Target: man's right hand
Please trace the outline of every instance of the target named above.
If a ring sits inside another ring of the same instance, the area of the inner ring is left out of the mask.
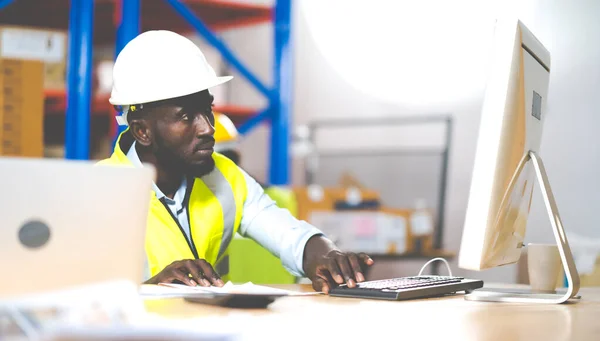
[[[172,283],[170,282],[179,281],[186,285],[193,286],[199,285],[204,286],[223,286],[224,284],[220,277],[209,263],[203,259],[198,259],[196,260],[186,260],[176,261],[167,266],[159,273],[145,282],[147,284]]]

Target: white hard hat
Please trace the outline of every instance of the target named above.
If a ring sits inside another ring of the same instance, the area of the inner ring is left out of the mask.
[[[214,70],[208,63],[200,48],[187,38],[171,31],[157,30],[142,33],[128,43],[121,51],[116,59],[113,69],[113,82],[111,94],[109,101],[112,105],[123,106],[125,116],[130,106],[184,96],[203,91],[231,80],[232,76],[217,77]],[[121,117],[120,124],[126,124],[126,117]]]

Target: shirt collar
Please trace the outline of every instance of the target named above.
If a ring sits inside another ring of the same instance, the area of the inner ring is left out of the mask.
[[[136,150],[135,145],[136,147],[136,142],[134,141],[126,155],[132,164],[136,167],[143,167],[143,165]],[[157,185],[153,182],[152,186],[158,200],[164,199],[170,204],[174,204],[176,201],[169,198],[160,190]],[[181,191],[185,194],[185,190],[187,187],[187,181],[184,176],[181,186],[173,198],[177,199]]]

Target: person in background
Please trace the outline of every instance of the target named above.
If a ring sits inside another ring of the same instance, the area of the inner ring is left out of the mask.
[[[240,135],[234,124],[229,117],[221,113],[215,113],[215,151],[227,157],[237,165],[241,167],[241,152],[239,148],[239,142]],[[295,195],[291,189],[281,186],[267,185],[259,182],[266,194],[280,207],[286,209],[295,217],[297,217],[298,206]]]
[[[113,68],[113,86],[109,102],[122,113],[116,120],[128,128],[119,136],[112,155],[99,164],[142,168],[147,163],[156,168],[157,176],[150,199],[145,246],[147,262],[145,283],[179,282],[192,286],[222,286],[228,275],[228,247],[235,233],[250,238],[279,258],[288,271],[298,277],[308,277],[317,291],[329,292],[331,287],[345,283],[351,287],[364,280],[364,267],[372,265],[373,261],[368,255],[343,252],[317,228],[292,216],[289,211],[278,207],[257,182],[230,159],[215,151],[215,118],[212,110],[213,98],[209,89],[229,81],[231,76],[219,77],[207,62],[202,52],[192,41],[174,32],[160,30],[144,32],[129,42],[118,55]]]

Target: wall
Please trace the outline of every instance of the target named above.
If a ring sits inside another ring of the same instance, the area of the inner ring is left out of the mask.
[[[600,154],[593,149],[600,141],[597,131],[600,121],[598,113],[600,77],[600,23],[595,17],[600,11],[600,2],[592,0],[562,1],[443,1],[371,1],[368,7],[365,1],[304,0],[296,3],[293,31],[294,35],[295,76],[294,121],[297,125],[324,118],[365,118],[450,112],[455,116],[454,142],[451,154],[446,213],[445,248],[458,251],[470,182],[490,45],[494,15],[506,11],[517,14],[552,53],[552,68],[547,116],[541,154],[544,159],[565,226],[569,231],[598,237],[600,218],[594,214],[600,202]],[[351,167],[367,185],[384,190],[384,199],[409,206],[417,195],[433,200],[435,187],[429,181],[436,179],[437,159],[383,158],[377,166],[367,166],[369,159],[358,162],[325,160],[319,178],[323,182],[335,182],[342,166]],[[227,32],[223,37],[261,79],[271,84],[272,30],[269,24]],[[388,128],[377,132],[348,132],[321,140],[321,147],[327,147],[342,137],[351,142],[360,137],[368,137],[369,143],[381,144],[387,141],[428,143],[438,135],[435,130],[407,138],[409,133]],[[263,127],[250,134],[243,145],[246,156],[243,165],[260,180],[266,177],[268,129]],[[551,242],[552,237],[540,196],[536,193],[526,241]],[[261,106],[267,103],[238,76],[228,90],[232,103]],[[410,274],[419,270],[419,263],[383,264],[373,270],[376,277]],[[516,266],[510,266],[479,273],[457,272],[491,281],[505,281],[515,277]],[[294,160],[294,183],[303,183],[302,160]],[[377,171],[378,176],[367,176]]]

